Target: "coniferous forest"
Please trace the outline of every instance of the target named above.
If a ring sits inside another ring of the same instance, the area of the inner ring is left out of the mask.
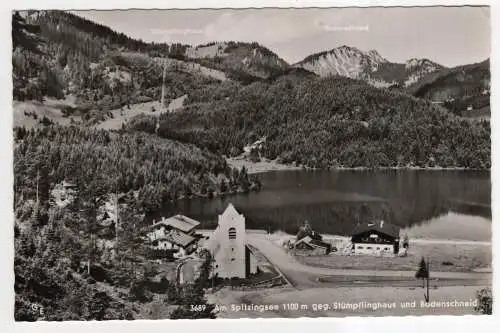
[[[158,132],[161,136],[195,144],[229,156],[233,152],[241,152],[244,146],[262,137],[267,137],[266,146],[262,152],[265,157],[285,163],[293,163],[313,168],[358,167],[426,167],[490,169],[490,126],[488,121],[475,122],[455,116],[442,107],[433,105],[429,102],[396,92],[374,88],[363,82],[341,77],[323,78],[305,78],[289,75],[270,82],[256,82],[244,87],[227,86],[202,88],[191,93],[189,99],[193,104],[192,108],[182,113],[162,114]],[[154,132],[156,123],[153,119],[139,118],[129,124],[130,128]]]

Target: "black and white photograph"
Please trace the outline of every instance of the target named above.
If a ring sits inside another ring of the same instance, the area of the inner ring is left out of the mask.
[[[440,6],[408,7],[336,7],[152,9],[12,10],[12,150],[13,190],[13,262],[14,318],[16,322],[122,320],[362,317],[462,315],[492,315],[492,209],[490,99],[491,18],[489,6]]]

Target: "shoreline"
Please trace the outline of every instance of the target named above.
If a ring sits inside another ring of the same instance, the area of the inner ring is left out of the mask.
[[[316,171],[383,171],[387,170],[396,171],[491,171],[491,169],[483,169],[460,167],[422,167],[410,166],[388,167],[334,167],[326,169],[306,167],[302,165],[283,164],[279,163],[275,160],[269,160],[265,159],[258,162],[253,162],[243,158],[230,158],[226,157],[227,164],[233,168],[241,169],[244,166],[247,170],[247,174],[256,174],[274,171],[288,171],[293,170]]]
[[[299,170],[303,170],[302,166],[297,166],[277,163],[276,161],[270,160],[264,160],[257,162],[252,162],[242,158],[241,159],[235,158],[227,158],[226,156],[226,161],[229,166],[241,170],[242,166],[246,168],[248,174],[256,174],[274,171]]]
[[[447,239],[439,238],[419,237],[409,238],[410,244],[441,244],[464,245],[472,245],[491,246],[493,241],[470,240],[460,239]],[[246,234],[254,234],[263,235],[267,236],[276,240],[280,238],[287,237],[292,238],[296,236],[294,235],[279,231],[268,234],[266,230],[262,229],[246,229]],[[323,234],[323,239],[333,241],[346,241],[351,237],[342,235],[328,234]],[[198,229],[198,233],[199,232],[204,235],[208,235],[216,229]]]

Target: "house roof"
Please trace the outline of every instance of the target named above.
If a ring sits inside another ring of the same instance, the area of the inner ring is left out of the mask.
[[[162,220],[156,223],[152,226],[154,228],[158,226],[164,225],[165,226],[169,226],[184,232],[189,232],[200,224],[198,221],[182,215],[175,215],[177,216],[170,217],[166,219],[162,218]]]
[[[308,243],[310,243],[312,239],[310,236],[305,236],[307,237],[304,237],[297,241],[296,244],[303,242]]]
[[[322,247],[327,248],[329,245],[326,243],[319,240],[312,239],[310,236],[305,236],[307,237],[302,238],[294,244],[296,245],[301,243],[305,243],[311,246],[318,247]]]
[[[399,237],[400,231],[399,227],[389,223],[382,221],[379,222],[367,223],[357,225],[350,234],[353,236],[370,231],[382,233],[395,238]]]
[[[171,243],[178,245],[182,247],[185,247],[192,243],[192,242],[196,240],[196,238],[182,232],[174,230],[171,231],[164,236],[157,239],[158,240],[165,240]]]

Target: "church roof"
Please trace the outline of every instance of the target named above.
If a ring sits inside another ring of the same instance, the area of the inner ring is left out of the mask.
[[[230,202],[227,207],[223,213],[221,214],[224,216],[238,216],[240,215],[235,208]]]
[[[233,221],[236,219],[232,219],[242,216],[237,211],[233,205],[230,202],[223,213],[219,215],[218,225],[210,237],[207,243],[207,248],[214,254],[221,250],[221,246],[219,237],[220,231],[220,227],[221,221]],[[222,237],[228,237],[225,233]]]

